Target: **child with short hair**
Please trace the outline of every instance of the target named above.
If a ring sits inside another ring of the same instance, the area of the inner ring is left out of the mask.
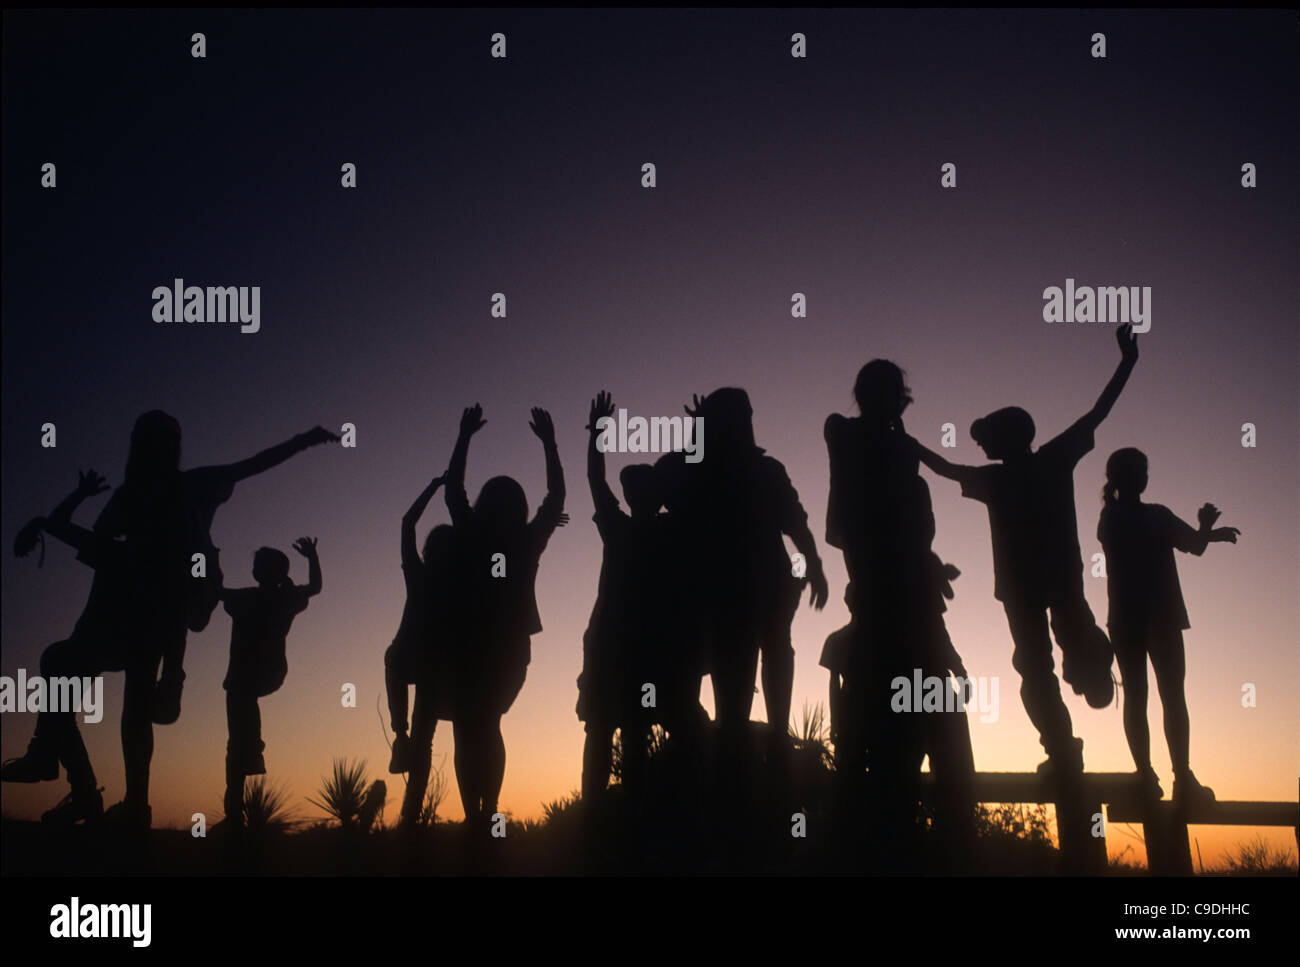
[[[1052,634],[1062,649],[1062,678],[1095,709],[1107,706],[1115,696],[1110,670],[1113,654],[1110,642],[1097,625],[1084,595],[1072,476],[1079,461],[1094,447],[1094,433],[1114,405],[1136,363],[1139,349],[1130,324],[1116,330],[1122,360],[1092,409],[1063,432],[1034,451],[1031,447],[1036,428],[1030,414],[1018,407],[1006,407],[973,422],[970,436],[995,463],[976,467],[953,464],[916,442],[918,456],[933,472],[960,483],[963,495],[987,504],[990,521],[996,598],[1004,603],[1014,644],[1012,663],[1022,679],[1021,698],[1049,758],[1038,770],[1068,777],[1083,773],[1082,741],[1075,737],[1053,668]]]
[[[257,586],[237,589],[222,588],[219,596],[232,620],[230,661],[223,686],[227,693],[226,703],[229,734],[226,762],[225,816],[231,827],[243,826],[243,791],[245,776],[266,774],[258,699],[279,690],[287,674],[286,638],[294,617],[306,608],[311,597],[321,592],[322,580],[315,538],[299,537],[293,548],[307,559],[309,567],[308,585],[294,586],[289,577],[290,561],[283,552],[265,546],[254,554],[253,573]]]

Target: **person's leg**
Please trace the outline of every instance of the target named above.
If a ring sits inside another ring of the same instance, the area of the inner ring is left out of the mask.
[[[1175,630],[1159,636],[1151,645],[1151,659],[1163,709],[1164,727],[1176,780],[1191,772],[1189,763],[1190,722],[1185,693],[1185,650],[1181,630]]]
[[[453,759],[455,772],[467,829],[477,826],[481,811],[482,798],[478,774],[480,751],[477,747],[477,737],[469,712],[459,712],[453,723],[454,754]]]
[[[1054,670],[1051,639],[1045,609],[1006,603],[1005,608],[1014,645],[1012,663],[1022,680],[1020,694],[1027,714],[1040,735],[1040,741],[1052,762],[1062,762],[1073,770],[1082,766],[1080,745],[1073,735],[1071,718],[1060,693],[1060,688]]]
[[[125,809],[144,825],[148,824],[150,766],[154,745],[152,711],[152,697],[161,655],[136,655],[126,666],[121,732],[126,779]]]
[[[1062,677],[1075,693],[1084,696],[1092,708],[1104,708],[1114,700],[1114,687],[1111,671],[1115,651],[1105,632],[1097,624],[1080,584],[1051,603],[1051,630],[1062,651]]]
[[[251,690],[242,688],[237,684],[226,691],[226,707],[228,727],[228,738],[225,767],[226,789],[224,800],[225,817],[231,826],[238,827],[243,825],[244,785],[251,754],[253,727],[250,709],[256,710],[256,698]]]
[[[482,798],[482,812],[485,817],[490,817],[497,812],[500,792],[503,784],[506,761],[506,753],[504,739],[501,730],[501,715],[492,715],[484,724],[484,760]]]
[[[410,740],[409,774],[401,812],[401,822],[411,824],[418,822],[422,813],[431,766],[431,749],[437,722],[431,685],[424,683],[416,684],[414,711]]]
[[[1151,772],[1150,737],[1147,714],[1148,702],[1147,657],[1145,644],[1140,635],[1121,630],[1112,629],[1112,637],[1120,672],[1123,691],[1123,722],[1128,745],[1138,772],[1145,775]]]
[[[408,715],[409,703],[408,688],[409,678],[405,664],[403,651],[395,642],[386,649],[384,658],[386,695],[390,714],[390,723],[394,736],[389,767],[389,773],[396,774],[409,771],[410,767],[411,746],[408,734]]]
[[[59,762],[63,764],[74,793],[89,793],[98,787],[73,710],[47,711],[38,714],[33,741],[42,763],[54,765],[44,773],[46,778],[57,778]],[[47,683],[59,677],[76,678],[93,677],[101,672],[93,658],[94,642],[74,637],[47,647],[40,658],[40,673]]]

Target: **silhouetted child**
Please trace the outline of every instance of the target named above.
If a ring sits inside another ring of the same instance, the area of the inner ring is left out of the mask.
[[[647,736],[652,723],[663,721],[657,710],[681,703],[667,667],[657,667],[670,645],[670,627],[665,618],[664,571],[671,567],[659,512],[663,497],[654,466],[644,464],[628,465],[619,475],[630,513],[624,513],[606,480],[605,457],[598,445],[601,418],[612,417],[616,409],[608,393],[602,391],[592,403],[589,417],[588,478],[595,510],[593,517],[604,545],[597,598],[583,641],[583,669],[578,679],[577,715],[586,728],[581,794],[585,803],[593,803],[606,788],[611,770],[612,742],[615,730],[622,730],[623,781],[630,789],[638,786],[644,764]],[[644,686],[650,684],[655,688],[654,707],[644,706]]]
[[[322,590],[322,577],[315,539],[302,537],[292,547],[309,561],[309,580],[306,586],[293,585],[289,577],[289,559],[283,552],[264,546],[254,554],[253,575],[258,584],[252,588],[222,589],[219,596],[232,620],[230,661],[223,686],[227,693],[226,701],[229,735],[226,760],[225,816],[233,828],[243,825],[243,791],[245,776],[266,774],[258,699],[279,690],[287,674],[286,637],[295,616],[307,608],[310,598]]]
[[[726,386],[698,399],[685,412],[701,422],[696,433],[707,436],[707,447],[699,463],[687,464],[683,453],[668,454],[662,461],[682,512],[674,511],[693,546],[690,558],[703,576],[698,616],[708,640],[708,665],[713,685],[722,766],[732,770],[733,779],[719,773],[718,785],[734,795],[748,756],[749,725],[758,659],[762,654],[762,679],[768,724],[769,750],[783,757],[787,744],[794,661],[788,628],[804,583],[811,588],[810,603],[821,610],[829,596],[826,578],[804,507],[784,465],[755,444],[752,407],[744,389]],[[792,560],[783,540],[787,535],[803,558],[807,581],[792,576]]]
[[[398,631],[385,654],[385,683],[394,738],[389,769],[391,773],[410,772],[400,817],[408,825],[419,819],[431,765],[431,747],[438,719],[452,719],[454,690],[447,649],[458,638],[457,609],[459,593],[455,532],[451,524],[432,527],[424,543],[423,557],[416,552],[415,527],[431,498],[446,479],[441,475],[430,482],[404,515],[401,526],[401,563],[407,595]],[[409,700],[408,689],[415,685],[414,721],[408,722]]]
[[[1240,530],[1230,527],[1213,528],[1221,513],[1209,502],[1198,510],[1199,529],[1195,530],[1163,505],[1143,503],[1140,498],[1148,483],[1148,459],[1143,452],[1132,447],[1115,451],[1107,460],[1104,499],[1097,535],[1105,553],[1109,602],[1108,625],[1123,680],[1125,732],[1144,794],[1157,800],[1163,795],[1150,759],[1150,738],[1147,717],[1147,658],[1149,654],[1164,711],[1164,727],[1175,774],[1174,802],[1187,805],[1214,799],[1213,791],[1197,782],[1189,766],[1189,717],[1184,689],[1185,655],[1182,631],[1190,627],[1174,559],[1174,549],[1201,556],[1210,542],[1235,543]]]
[[[564,479],[549,413],[534,407],[530,427],[543,444],[546,462],[547,494],[531,522],[524,490],[513,478],[500,476],[488,479],[471,509],[464,483],[469,441],[484,424],[481,405],[464,410],[458,439],[448,468],[445,497],[462,548],[466,579],[464,639],[457,643],[455,716],[453,720],[456,775],[468,826],[473,830],[490,822],[497,808],[505,767],[505,748],[499,725],[523,686],[531,656],[530,636],[542,630],[534,586],[540,557],[555,529],[563,523]]]
[[[1004,603],[1014,644],[1012,663],[1022,679],[1021,697],[1049,758],[1038,768],[1072,776],[1082,772],[1082,741],[1073,736],[1072,724],[1055,675],[1048,620],[1063,654],[1062,677],[1095,708],[1106,707],[1115,695],[1111,675],[1112,649],[1104,633],[1098,628],[1084,595],[1082,558],[1078,541],[1072,474],[1079,460],[1093,448],[1095,430],[1111,410],[1138,359],[1137,341],[1128,324],[1116,333],[1122,360],[1093,408],[1070,427],[1034,451],[1031,447],[1035,431],[1033,420],[1025,410],[1008,406],[974,422],[970,435],[990,459],[1002,462],[976,467],[955,465],[916,443],[920,457],[933,472],[961,483],[963,495],[987,504],[992,538],[996,598]]]
[[[96,537],[92,531],[71,522],[71,515],[85,499],[109,489],[101,476],[92,470],[79,474],[79,486],[46,517],[36,517],[22,528],[14,543],[15,555],[24,556],[42,541],[41,560],[45,559],[42,532],[47,532],[79,551],[78,559],[95,570],[86,605],[69,638],[46,647],[40,657],[40,674],[48,681],[58,677],[82,679],[125,667],[124,625],[129,616],[125,601],[129,593],[125,544]],[[103,819],[102,797],[72,709],[40,710],[26,755],[4,763],[0,780],[28,783],[58,779],[60,763],[64,766],[71,792],[56,806],[42,814],[42,822],[70,825],[80,821],[95,823]]]

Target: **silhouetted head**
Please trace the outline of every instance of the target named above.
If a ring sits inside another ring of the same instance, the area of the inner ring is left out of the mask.
[[[253,577],[261,587],[275,587],[287,582],[289,577],[290,561],[286,554],[276,549],[268,547],[261,547],[255,552],[253,562]]]
[[[635,464],[624,467],[619,474],[625,500],[633,516],[642,517],[655,514],[664,502],[660,478],[655,466],[648,464]]]
[[[1146,455],[1137,448],[1128,447],[1117,450],[1110,455],[1105,466],[1106,480],[1102,493],[1105,503],[1111,503],[1121,499],[1135,499],[1145,490],[1148,483],[1148,460]]]
[[[423,547],[422,558],[424,564],[431,576],[444,576],[455,567],[454,554],[454,528],[448,524],[440,524],[431,529],[426,537]]]
[[[508,534],[526,527],[528,516],[527,498],[521,486],[513,478],[506,476],[497,476],[486,481],[480,491],[474,506],[475,515],[482,524],[496,534]]]
[[[975,421],[970,428],[971,437],[985,452],[990,459],[1001,460],[1028,453],[1036,432],[1035,425],[1029,413],[1020,407],[1005,407]]]
[[[872,422],[892,422],[898,420],[906,408],[912,401],[910,390],[906,384],[904,372],[895,363],[881,359],[873,359],[861,368],[856,378],[853,391],[856,402],[863,417]]]
[[[709,436],[709,447],[739,450],[756,447],[752,417],[752,406],[745,390],[734,387],[725,387],[714,391],[703,399],[697,415],[705,418],[704,430]]]
[[[181,428],[179,422],[173,417],[161,410],[152,410],[137,418],[132,431],[125,475],[127,483],[146,484],[163,479],[179,470],[181,438]]]

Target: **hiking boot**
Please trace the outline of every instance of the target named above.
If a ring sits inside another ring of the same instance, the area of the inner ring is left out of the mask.
[[[103,814],[106,823],[123,830],[142,831],[148,831],[151,827],[151,807],[147,804],[136,804],[124,800],[106,809]]]
[[[1184,809],[1213,804],[1216,800],[1215,795],[1212,789],[1199,783],[1192,773],[1190,771],[1180,776],[1176,776],[1173,789],[1173,802],[1177,808]]]
[[[54,825],[71,826],[83,820],[88,826],[102,822],[104,811],[103,802],[100,790],[91,788],[83,790],[73,789],[59,804],[43,813],[41,819],[42,823]]]
[[[409,772],[411,768],[411,743],[407,732],[396,732],[392,745],[392,752],[388,769],[391,774],[397,774]]]
[[[21,757],[8,760],[0,767],[0,781],[31,783],[54,780],[59,777],[59,766],[57,755],[43,742],[35,736],[29,741],[27,752]]]
[[[1036,773],[1045,779],[1051,780],[1081,776],[1083,771],[1082,739],[1072,737],[1063,749],[1054,754],[1049,754],[1048,759],[1038,765]]]
[[[1136,783],[1138,787],[1139,795],[1143,801],[1160,801],[1163,797],[1163,791],[1153,767],[1148,766],[1144,769],[1138,770],[1135,774]]]

